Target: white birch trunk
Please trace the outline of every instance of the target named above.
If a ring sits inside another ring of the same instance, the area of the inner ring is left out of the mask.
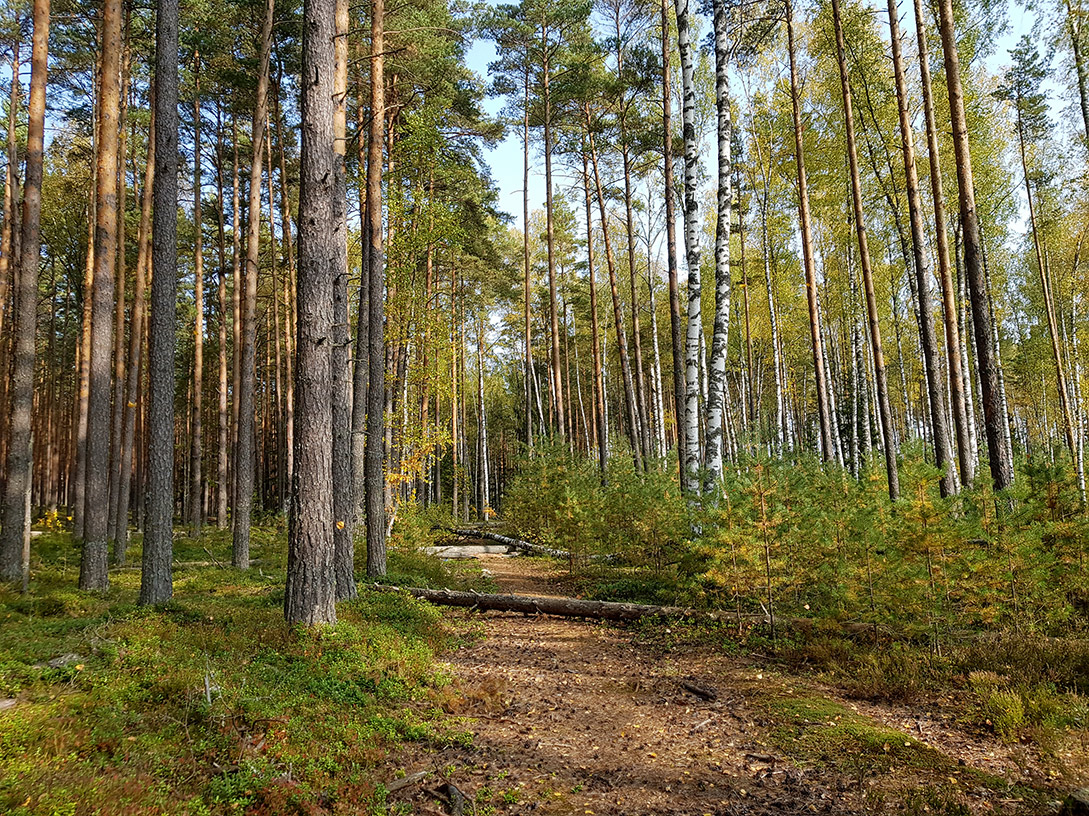
[[[685,428],[685,449],[683,453],[686,490],[693,493],[699,491],[700,447],[699,426],[701,311],[700,305],[701,295],[699,229],[697,182],[698,148],[695,127],[695,89],[693,56],[689,28],[689,0],[675,0],[679,48],[682,78],[682,112],[684,155],[684,236],[688,278],[688,301],[685,364],[686,393],[684,418]]]
[[[715,86],[717,113],[717,143],[718,177],[715,258],[715,307],[709,371],[709,394],[706,409],[706,471],[705,492],[710,493],[721,483],[723,462],[725,378],[729,328],[731,272],[730,268],[731,186],[731,133],[729,87],[727,68],[729,54],[725,0],[716,0],[713,11],[716,73]]]

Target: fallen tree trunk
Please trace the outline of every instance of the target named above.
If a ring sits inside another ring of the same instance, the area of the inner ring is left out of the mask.
[[[532,555],[539,555],[562,559],[570,559],[572,554],[568,551],[551,548],[524,540],[485,531],[469,529],[446,528],[448,532],[460,537],[494,541],[504,545],[511,549]],[[611,563],[617,561],[617,556],[613,554],[594,554],[587,556],[590,562],[602,561]]]
[[[374,584],[374,590],[385,592],[404,592],[433,604],[491,611],[515,612],[530,615],[546,615],[616,621],[633,621],[650,617],[707,621],[731,622],[739,624],[769,624],[773,621],[767,614],[741,614],[717,610],[703,610],[687,607],[666,606],[586,600],[564,597],[508,595],[396,586]],[[814,620],[803,618],[783,618],[775,615],[774,622],[776,626],[786,626],[803,631],[810,631],[815,625]],[[874,628],[872,624],[836,622],[835,629],[848,634],[872,633]]]
[[[512,549],[536,555],[543,555],[551,557],[565,559],[570,557],[570,552],[547,547],[523,540],[495,533],[480,530],[452,528],[447,531],[461,537],[495,541]]]
[[[738,616],[733,613],[711,612],[682,607],[660,606],[588,600],[560,597],[487,594],[440,589],[411,588],[376,584],[375,589],[385,592],[404,592],[435,604],[494,611],[515,612],[619,621],[631,621],[646,617],[686,618],[710,620],[735,620]],[[764,620],[763,614],[749,617]]]

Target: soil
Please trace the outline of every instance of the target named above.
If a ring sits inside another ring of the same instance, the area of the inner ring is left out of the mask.
[[[404,775],[421,775],[389,795],[390,813],[502,813],[644,815],[927,813],[1055,813],[1066,791],[1089,783],[1069,745],[1046,754],[1037,746],[1010,745],[961,723],[954,699],[891,705],[847,699],[841,690],[778,671],[758,655],[730,655],[711,645],[670,645],[668,624],[662,637],[643,637],[643,630],[570,619],[450,610],[449,616],[470,616],[483,625],[483,636],[445,656],[459,692],[444,705],[472,734],[471,745],[419,744],[390,760],[387,784]],[[567,595],[560,576],[541,560],[483,554],[479,557],[503,592],[533,595]],[[878,734],[876,744],[835,741],[845,733]],[[866,744],[870,752],[854,754],[849,747]],[[842,713],[818,715],[827,705]]]

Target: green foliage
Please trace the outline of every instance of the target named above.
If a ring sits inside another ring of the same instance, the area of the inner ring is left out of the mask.
[[[585,572],[592,556],[608,556],[634,570],[648,570],[656,576],[675,567],[688,550],[685,545],[689,530],[688,512],[672,477],[656,470],[637,474],[629,458],[618,456],[611,459],[604,482],[595,462],[571,458],[563,447],[539,448],[533,455],[525,458],[505,498],[503,519],[518,535],[545,546],[569,552],[573,571]]]

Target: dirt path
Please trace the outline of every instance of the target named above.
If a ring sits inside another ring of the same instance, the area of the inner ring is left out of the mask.
[[[1047,786],[1041,770],[1012,756],[1016,748],[962,734],[948,721],[913,711],[852,702],[804,679],[776,675],[757,663],[707,648],[668,649],[668,644],[645,645],[634,631],[584,621],[490,613],[484,619],[485,637],[447,656],[462,692],[450,712],[464,717],[473,735],[472,747],[423,748],[397,759],[399,769],[432,771],[428,779],[391,794],[390,801],[416,814],[455,812],[435,796],[436,785],[448,780],[470,800],[463,813],[613,814],[617,816],[850,813],[1020,813],[1053,812],[1055,793],[1031,790]],[[538,561],[485,556],[486,565],[503,591],[524,594],[563,594]]]

